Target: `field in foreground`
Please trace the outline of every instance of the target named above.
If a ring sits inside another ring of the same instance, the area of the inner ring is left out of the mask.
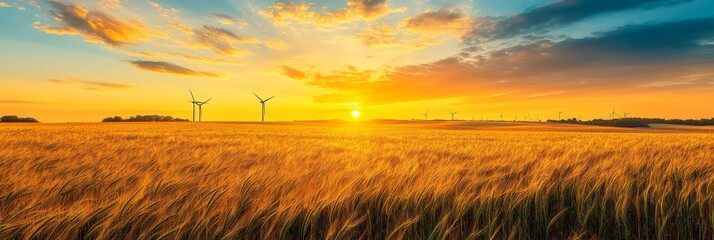
[[[468,127],[443,122],[411,124],[285,124],[161,123],[0,125],[0,239],[420,239],[564,239],[623,239],[627,238],[670,239],[713,239],[714,230],[714,135],[708,130],[630,130],[564,125],[491,123]]]

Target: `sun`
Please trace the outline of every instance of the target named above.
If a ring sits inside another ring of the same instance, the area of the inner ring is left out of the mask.
[[[354,110],[353,112],[352,110],[352,114],[351,112],[353,118],[358,118],[360,116],[360,112],[356,110]]]

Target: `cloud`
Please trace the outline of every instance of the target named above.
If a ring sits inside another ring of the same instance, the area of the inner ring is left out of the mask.
[[[404,22],[405,27],[410,30],[422,32],[438,33],[445,32],[452,32],[459,36],[462,35],[468,31],[472,23],[472,19],[459,11],[454,9],[443,8],[437,11],[432,11],[428,10],[422,13],[407,19]]]
[[[223,14],[215,13],[216,14],[212,14],[212,15],[216,20],[218,23],[225,25],[237,25],[241,27],[246,27],[247,23],[244,21],[238,18]]]
[[[133,44],[146,40],[153,36],[158,36],[160,35],[147,27],[143,22],[136,20],[124,20],[110,16],[100,12],[90,11],[75,5],[68,5],[57,2],[49,2],[53,8],[54,20],[62,26],[41,25],[39,22],[34,23],[35,27],[49,34],[68,35],[81,35],[86,41],[93,42],[103,42],[111,46],[117,46]]]
[[[399,47],[412,50],[420,49],[432,45],[440,43],[440,41],[430,35],[410,34],[407,33],[387,24],[375,24],[368,27],[363,31],[356,33],[354,36],[361,41],[364,46],[373,47]]]
[[[282,70],[282,74],[284,74],[284,75],[297,80],[301,80],[306,78],[307,76],[308,75],[304,72],[288,66],[283,65],[282,67],[281,65]]]
[[[597,34],[591,37],[555,41],[545,40],[502,49],[479,55],[468,52],[457,56],[426,64],[362,71],[349,67],[326,74],[318,72],[298,71],[304,73],[305,78],[296,78],[292,72],[282,71],[285,75],[304,82],[308,85],[330,90],[328,94],[316,96],[314,100],[320,102],[359,102],[375,104],[384,104],[434,99],[457,98],[483,99],[498,93],[513,93],[510,98],[554,98],[578,94],[588,94],[605,91],[634,91],[642,87],[670,86],[714,88],[714,18],[703,18],[651,24],[632,25]]]
[[[476,41],[480,39],[499,39],[512,37],[522,34],[537,33],[548,28],[570,24],[594,16],[606,13],[635,9],[650,9],[665,6],[689,2],[693,0],[633,0],[611,1],[573,0],[563,0],[537,7],[522,13],[516,14],[506,18],[500,19],[489,19],[493,22],[485,25],[478,22],[475,27],[469,34],[469,41]]]
[[[100,0],[97,4],[99,7],[109,9],[118,9],[122,7],[122,0]]]
[[[0,99],[0,104],[34,104],[39,102],[28,101],[16,100],[6,100]]]
[[[186,60],[200,62],[233,65],[243,65],[243,63],[229,58],[224,58],[208,57],[188,54],[176,52],[129,52],[130,55],[147,57],[156,58],[180,58]]]
[[[391,26],[387,24],[378,24],[369,27],[364,31],[356,34],[356,37],[366,46],[390,46],[394,45],[398,43],[397,37],[397,33],[396,29]]]
[[[265,46],[266,46],[271,49],[276,50],[286,50],[291,48],[291,47],[286,41],[277,39],[270,39],[265,41],[264,42]]]
[[[394,9],[389,6],[386,0],[348,0],[345,8],[334,11],[318,12],[312,9],[312,4],[305,2],[298,3],[290,2],[278,2],[264,10],[260,12],[263,16],[267,17],[278,23],[286,23],[292,20],[296,20],[307,23],[327,25],[352,21],[357,20],[373,20],[384,16],[390,13],[403,11],[406,9],[400,8]]]
[[[235,55],[246,52],[245,50],[237,49],[232,45],[236,43],[252,43],[257,42],[253,39],[245,36],[240,36],[228,30],[223,28],[203,25],[203,26],[193,31],[196,43],[202,46],[211,48],[215,52],[222,55]]]
[[[48,79],[47,81],[52,83],[61,84],[70,84],[82,86],[84,89],[91,90],[116,90],[129,89],[136,88],[136,86],[120,83],[103,82],[97,81],[91,81],[76,79]]]
[[[197,71],[190,69],[177,65],[171,63],[159,61],[149,61],[138,60],[134,61],[129,61],[132,65],[138,69],[155,72],[171,74],[183,76],[204,77],[211,77],[216,78],[225,76],[225,74],[216,73],[204,71]]]
[[[11,6],[4,2],[0,1],[0,8],[10,8]]]

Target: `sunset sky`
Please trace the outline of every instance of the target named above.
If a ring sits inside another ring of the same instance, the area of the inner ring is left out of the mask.
[[[619,114],[624,110],[637,117],[714,118],[714,0],[573,0],[551,1],[530,0],[414,1],[380,0],[314,1],[271,1],[189,0],[171,1],[121,0],[86,1],[0,0],[0,115],[30,116],[46,122],[100,121],[103,117],[154,114],[191,118],[189,87],[200,100],[213,98],[204,108],[204,121],[243,121],[260,120],[260,105],[252,91],[264,97],[277,96],[267,103],[267,120],[352,119],[352,111],[361,111],[360,119],[420,119],[428,108],[431,118],[449,118],[449,111],[456,111],[459,119],[496,119],[502,111],[505,118],[522,120],[529,112],[532,119],[555,119],[559,110],[565,112],[562,117],[607,118],[614,107]]]

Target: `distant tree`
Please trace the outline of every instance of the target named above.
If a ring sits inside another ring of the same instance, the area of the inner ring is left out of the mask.
[[[8,116],[4,116],[0,117],[0,122],[8,123],[17,122],[27,122],[36,123],[40,121],[30,117],[23,117],[23,118],[15,116],[16,115],[6,115]]]
[[[103,119],[102,122],[121,122],[124,120],[119,116],[115,116],[113,117],[108,117]]]
[[[188,121],[188,119],[186,119],[174,118],[170,116],[150,115],[135,115],[137,116],[132,116],[127,119],[124,119],[118,116],[113,117],[109,117],[102,120],[102,122],[177,122]]]
[[[693,119],[672,119],[650,118],[620,118],[618,119],[595,119],[588,121],[582,121],[574,119],[562,120],[548,120],[548,122],[563,123],[573,123],[580,124],[601,126],[624,127],[649,127],[649,124],[674,124],[681,125],[704,126],[714,126],[714,118],[708,119],[701,119],[697,120]]]

